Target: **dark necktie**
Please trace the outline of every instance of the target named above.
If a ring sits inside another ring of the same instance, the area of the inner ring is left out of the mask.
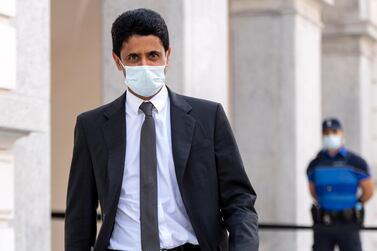
[[[140,147],[140,210],[141,232],[141,243],[143,251],[156,251],[160,250],[160,245],[158,227],[157,180],[157,168],[155,124],[152,115],[153,104],[150,102],[143,102],[139,108],[145,113],[145,119],[141,128]]]

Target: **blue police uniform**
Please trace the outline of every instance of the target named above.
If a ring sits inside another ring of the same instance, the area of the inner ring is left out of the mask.
[[[370,177],[369,169],[366,161],[359,156],[349,151],[343,146],[336,156],[330,156],[327,151],[320,151],[314,160],[311,161],[307,170],[308,180],[314,183],[317,199],[320,209],[333,215],[340,214],[346,210],[352,210],[358,204],[358,189],[360,181]],[[359,226],[354,222],[347,222],[341,220],[327,224],[323,224],[319,223],[314,225],[314,243],[313,250],[323,251],[334,250],[334,246],[338,245],[341,251],[350,251],[361,250],[361,245],[359,231]]]

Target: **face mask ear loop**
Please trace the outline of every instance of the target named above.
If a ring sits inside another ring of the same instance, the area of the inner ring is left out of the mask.
[[[123,64],[121,59],[118,57],[120,65],[121,64],[123,68],[122,72],[123,70],[123,74],[126,78],[126,68],[124,64]]]
[[[121,59],[119,59],[121,58],[117,56],[118,59],[120,64],[122,65],[123,69],[125,69],[125,65],[123,64]]]
[[[164,67],[166,70],[167,65],[168,57],[166,54]]]
[[[164,71],[166,77],[167,74],[167,67],[168,55],[167,54],[165,58]]]

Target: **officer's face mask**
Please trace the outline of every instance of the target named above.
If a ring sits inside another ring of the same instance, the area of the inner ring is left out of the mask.
[[[336,150],[342,147],[343,143],[343,139],[342,136],[333,134],[329,134],[331,135],[327,135],[323,136],[323,149],[326,150]]]
[[[165,83],[166,79],[165,74],[166,63],[160,66],[149,66],[145,65],[141,66],[128,66],[121,63],[124,69],[123,71],[125,78],[125,84],[133,91],[137,94],[143,97],[150,97],[154,95],[162,88]]]

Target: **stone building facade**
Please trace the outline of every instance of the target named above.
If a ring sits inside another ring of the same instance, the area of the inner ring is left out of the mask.
[[[305,172],[308,162],[320,148],[320,124],[323,117],[336,116],[342,120],[347,134],[347,146],[367,158],[376,181],[377,173],[377,0],[126,0],[37,0],[0,0],[0,251],[34,251],[63,250],[63,221],[50,218],[51,210],[64,211],[66,190],[72,147],[75,116],[81,112],[110,101],[125,91],[122,76],[115,68],[111,56],[110,25],[120,13],[128,9],[143,7],[154,9],[164,16],[170,31],[172,55],[168,71],[168,85],[177,92],[213,100],[222,103],[231,121],[249,177],[258,194],[257,206],[261,223],[311,224],[309,209],[311,201],[307,187]],[[261,231],[260,251],[309,251],[312,240],[310,231]],[[366,225],[377,225],[377,197],[367,205]],[[363,233],[364,249],[368,251],[377,246],[377,233]]]

